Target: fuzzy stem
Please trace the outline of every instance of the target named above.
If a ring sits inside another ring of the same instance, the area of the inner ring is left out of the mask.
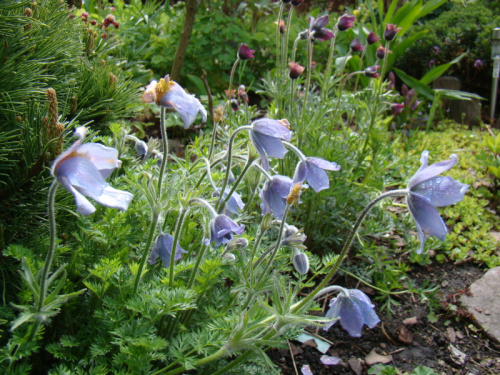
[[[196,367],[210,362],[221,358],[227,354],[228,353],[228,349],[224,346],[222,346],[217,352],[209,356],[196,361],[194,361],[193,366]],[[175,375],[186,371],[186,369],[183,365],[179,367],[166,373],[165,375]],[[165,372],[166,370],[167,369],[163,369],[153,373],[152,375],[157,375]]]
[[[218,211],[221,211],[236,189],[237,187],[240,183],[244,176],[252,165],[254,161],[252,158],[248,157],[247,161],[241,172],[238,176],[235,182],[228,193],[225,198],[221,203]],[[222,195],[222,191],[220,194]]]
[[[162,183],[165,171],[168,158],[168,139],[165,122],[165,112],[166,110],[164,106],[160,106],[160,127],[162,139],[163,155],[158,182],[158,187],[157,191],[158,193],[157,198],[160,199],[162,191]]]
[[[169,273],[169,285],[172,289],[174,280],[174,267],[176,251],[176,247],[179,240],[180,235],[184,221],[185,217],[189,210],[189,207],[186,208],[182,207],[181,208],[176,224],[172,248],[170,256]]]
[[[231,136],[229,142],[227,154],[227,162],[225,179],[221,188],[218,201],[216,205],[218,211],[221,207],[222,199],[222,192],[224,192],[229,180],[229,178],[231,171],[232,155],[234,140],[236,136],[240,131],[247,130],[252,130],[252,126],[243,126],[236,129]]]
[[[332,64],[333,62],[333,58],[335,46],[336,38],[338,30],[337,24],[336,24],[333,31],[334,35],[332,39],[331,40],[328,59],[327,62],[324,75],[324,81],[321,95],[322,101],[325,99],[327,93],[327,89],[329,85]]]
[[[312,37],[313,36],[309,35],[307,41],[307,68],[306,83],[304,95],[304,102],[302,110],[302,114],[300,124],[298,138],[299,148],[303,142],[303,132],[305,125],[305,120],[307,105],[308,93],[309,93],[311,77],[312,53]]]
[[[46,290],[46,286],[48,275],[55,251],[56,237],[55,205],[55,196],[58,185],[57,180],[54,180],[50,187],[48,197],[48,205],[49,227],[49,231],[50,239],[49,248],[47,253],[43,270],[41,277],[40,286],[40,292],[37,310],[39,313],[43,308],[45,300]]]
[[[305,161],[306,159],[305,155],[295,146],[289,142],[283,141],[282,143],[288,148],[294,152],[299,158],[301,161]]]
[[[373,199],[362,211],[358,217],[345,243],[341,252],[331,270],[311,293],[305,298],[296,304],[291,308],[292,312],[296,312],[307,305],[327,284],[334,275],[349,252],[358,229],[368,213],[377,202],[391,196],[405,196],[409,193],[407,189],[400,189],[386,192]]]

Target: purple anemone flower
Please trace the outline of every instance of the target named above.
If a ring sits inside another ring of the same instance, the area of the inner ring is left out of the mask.
[[[201,104],[199,100],[192,95],[188,94],[178,83],[170,80],[168,75],[167,75],[158,82],[154,80],[147,86],[142,97],[145,102],[154,102],[158,105],[170,108],[172,108],[177,111],[184,124],[184,128],[188,128],[194,121],[198,113],[201,112],[204,123],[207,119],[207,111]]]
[[[263,214],[271,213],[278,219],[282,219],[286,204],[286,199],[289,194],[293,184],[293,182],[288,176],[274,175],[271,180],[266,181],[260,193],[261,201],[262,199],[261,208]]]
[[[240,226],[237,224],[227,216],[223,214],[218,215],[210,221],[210,230],[211,234],[210,243],[214,243],[214,247],[219,247],[223,244],[227,244],[233,240],[234,234],[239,235],[243,233],[245,226],[243,225]]]
[[[324,330],[328,330],[332,326],[339,320],[343,328],[348,332],[351,337],[361,337],[362,333],[362,328],[365,324],[370,328],[374,328],[375,326],[380,320],[374,311],[374,306],[371,302],[368,296],[359,290],[355,289],[351,289],[347,290],[348,297],[342,291],[337,297],[331,300],[329,304],[330,308],[324,317],[330,317],[335,320],[324,327]]]
[[[364,47],[363,46],[356,37],[351,43],[350,46],[352,52],[357,52],[362,51]]]
[[[296,79],[302,74],[305,69],[305,67],[298,64],[294,62],[290,62],[289,65],[290,70],[289,71],[289,77],[294,80]]]
[[[369,45],[371,45],[377,42],[377,41],[381,38],[377,36],[376,35],[372,30],[368,35],[366,40]]]
[[[245,206],[241,198],[241,195],[235,192],[233,192],[231,196],[227,201],[225,207],[225,214],[229,217],[231,213],[232,214],[240,215],[240,212]],[[223,194],[223,199],[225,199],[229,193],[231,189],[232,188],[226,188],[224,193]],[[220,193],[220,189],[213,193],[214,197],[218,197]]]
[[[387,24],[385,30],[384,35],[384,39],[387,41],[393,41],[396,35],[402,28],[400,27],[396,27],[396,25],[394,24]]]
[[[373,78],[378,78],[380,77],[380,73],[378,73],[378,71],[380,68],[380,66],[378,65],[373,65],[375,66],[367,67],[364,72],[364,73],[366,77]]]
[[[481,59],[477,59],[474,64],[474,67],[477,69],[481,69],[484,65],[484,64]]]
[[[309,29],[313,39],[314,40],[324,41],[332,39],[334,37],[334,33],[329,29],[324,28],[329,20],[329,15],[324,15],[317,18],[311,17],[309,19]]]
[[[354,22],[356,18],[355,16],[352,16],[346,13],[347,14],[345,14],[339,18],[337,25],[339,31],[345,31],[351,28],[354,24]]]
[[[408,186],[407,204],[415,221],[420,241],[420,247],[416,253],[422,253],[425,244],[426,236],[433,236],[438,238],[442,241],[446,239],[447,228],[436,207],[441,207],[450,205],[462,200],[469,186],[459,182],[448,176],[444,177],[438,176],[442,173],[450,169],[457,163],[458,159],[456,154],[451,155],[449,160],[442,161],[428,166],[428,151],[423,151],[420,161],[422,165],[409,181]]]
[[[340,166],[333,162],[330,162],[320,158],[312,157],[308,157],[303,161],[299,162],[294,173],[293,183],[302,182],[306,181],[313,189],[316,192],[329,188],[329,179],[325,171],[325,170],[336,171],[340,171]]]
[[[122,210],[126,210],[133,197],[131,193],[113,188],[104,180],[110,176],[114,169],[121,167],[121,162],[118,158],[118,151],[113,148],[107,147],[101,144],[93,143],[82,144],[87,131],[86,127],[80,127],[75,130],[75,135],[79,138],[71,147],[56,158],[53,164],[51,173],[56,178],[59,183],[72,193],[75,198],[78,213],[88,215],[94,212],[95,208],[86,197],[92,198],[99,203],[107,207],[116,208]]]
[[[169,234],[160,234],[154,244],[151,250],[150,260],[147,262],[151,265],[153,265],[159,256],[163,262],[165,267],[169,267],[174,238]],[[182,253],[187,253],[187,251],[183,250],[179,244],[177,244],[174,258],[174,262],[180,260]]]
[[[241,45],[238,50],[237,55],[240,60],[247,60],[254,57],[253,52],[254,54],[255,50],[251,50],[245,43],[241,43]]]
[[[289,128],[289,124],[286,119],[280,120],[274,120],[265,118],[257,120],[252,123],[252,129],[250,133],[250,137],[251,141],[260,155],[262,167],[266,170],[270,169],[269,163],[266,155],[282,159],[285,155],[287,151],[283,145],[282,140],[290,141],[291,137],[291,132]]]

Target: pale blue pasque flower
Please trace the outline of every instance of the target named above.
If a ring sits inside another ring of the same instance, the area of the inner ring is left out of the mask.
[[[245,206],[241,198],[241,195],[235,192],[233,192],[231,196],[227,201],[225,207],[225,213],[228,217],[231,214],[235,214],[239,216],[241,211]],[[226,188],[222,198],[224,200],[230,192],[231,188]],[[213,195],[214,197],[218,197],[221,191],[217,190]]]
[[[237,224],[227,216],[223,214],[214,217],[210,222],[210,231],[211,237],[209,242],[214,243],[214,247],[218,247],[223,244],[227,244],[233,240],[234,234],[239,235],[243,233],[245,226]],[[204,243],[208,244],[207,239]]]
[[[171,255],[174,238],[169,234],[160,234],[157,238],[151,250],[150,260],[147,262],[151,265],[153,265],[159,256],[163,262],[165,267],[168,267],[170,264]],[[187,253],[187,251],[183,250],[179,244],[177,244],[174,258],[174,262],[180,260],[182,253]]]
[[[448,206],[462,200],[469,186],[459,182],[448,176],[444,177],[438,176],[442,173],[450,169],[457,163],[458,159],[456,154],[451,155],[449,160],[442,161],[428,166],[428,151],[424,151],[421,156],[421,168],[413,175],[408,184],[408,191],[407,200],[408,206],[416,224],[420,241],[420,247],[417,252],[421,253],[424,248],[426,236],[434,236],[444,242],[447,232],[447,228],[436,207]]]
[[[192,95],[188,94],[178,83],[170,80],[168,74],[164,78],[160,79],[160,81],[153,80],[146,88],[142,97],[145,102],[154,102],[158,105],[170,108],[172,108],[178,112],[184,124],[184,128],[188,128],[194,121],[198,113],[201,112],[204,123],[207,118],[207,111],[201,104],[199,100]]]
[[[260,196],[262,201],[261,206],[262,212],[264,215],[272,212],[275,217],[281,220],[286,206],[286,199],[293,185],[293,182],[288,176],[274,175],[271,180],[266,181],[260,193]]]
[[[374,328],[375,326],[380,320],[374,311],[374,306],[371,302],[368,296],[359,290],[355,289],[351,289],[340,292],[338,296],[330,301],[330,308],[324,317],[330,317],[335,320],[325,326],[323,330],[327,330],[339,320],[343,328],[353,337],[361,337],[362,333],[362,328],[365,324],[370,328]]]
[[[269,170],[269,163],[267,157],[268,156],[274,157],[282,159],[285,155],[287,151],[283,145],[282,140],[290,141],[291,137],[291,133],[287,119],[276,120],[265,118],[254,121],[251,125],[252,129],[250,133],[250,137],[251,141],[260,155],[262,167],[266,170]]]
[[[325,170],[336,171],[340,171],[340,166],[333,162],[330,162],[320,158],[312,157],[307,157],[306,159],[298,163],[294,174],[293,183],[302,182],[306,181],[313,189],[316,192],[329,188],[329,179],[325,171]]]
[[[60,184],[74,195],[77,207],[77,212],[84,215],[88,215],[94,212],[95,208],[86,197],[92,198],[99,203],[105,206],[122,210],[126,210],[133,197],[131,193],[113,188],[104,180],[110,176],[114,169],[121,167],[121,162],[118,158],[118,151],[113,148],[107,147],[101,144],[93,143],[82,144],[87,131],[86,127],[80,127],[75,130],[75,135],[79,138],[71,147],[56,158],[53,164],[51,172]]]

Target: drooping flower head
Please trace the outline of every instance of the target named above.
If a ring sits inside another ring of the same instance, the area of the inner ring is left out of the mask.
[[[314,40],[324,41],[332,39],[334,37],[334,33],[331,30],[324,27],[328,23],[329,17],[328,15],[324,15],[317,18],[311,17],[309,19],[309,30],[310,34]]]
[[[306,181],[313,189],[316,192],[329,188],[329,178],[325,171],[325,170],[336,171],[340,171],[340,166],[333,162],[330,162],[320,158],[312,157],[308,157],[303,161],[299,162],[294,173],[293,183],[302,182]]]
[[[251,50],[245,43],[241,43],[241,46],[239,47],[237,55],[240,60],[247,60],[254,57],[253,52],[254,54],[255,50]]]
[[[375,66],[368,67],[365,69],[364,74],[366,77],[373,78],[379,78],[380,76],[381,75],[377,72],[380,68],[380,66],[378,65],[373,65]]]
[[[245,226],[237,224],[227,216],[223,214],[214,217],[210,222],[210,230],[211,234],[210,243],[214,243],[214,247],[219,247],[223,244],[227,244],[233,240],[234,234],[239,235],[243,233]]]
[[[165,267],[169,267],[170,263],[171,256],[174,239],[170,234],[160,234],[154,244],[151,250],[150,260],[147,262],[151,265],[153,265],[159,256],[163,262]],[[187,251],[183,250],[179,244],[177,243],[174,261],[177,261],[181,259],[182,253],[187,253]]]
[[[346,13],[347,14],[345,14],[339,18],[337,25],[339,31],[345,31],[351,28],[354,24],[354,22],[356,18],[355,16],[352,16]]]
[[[350,46],[351,51],[353,52],[357,52],[362,51],[364,47],[363,46],[356,37],[351,43]]]
[[[289,77],[294,80],[295,79],[296,79],[302,74],[305,69],[305,67],[300,65],[299,64],[294,62],[290,62],[289,65],[290,70],[289,73]]]
[[[276,20],[275,24],[279,26],[279,30],[280,34],[284,34],[286,30],[286,27],[285,22],[282,18],[279,22],[279,24]]]
[[[394,24],[387,24],[385,30],[384,35],[384,39],[387,41],[393,41],[396,35],[402,28],[400,27],[396,27],[396,25]]]
[[[86,197],[92,198],[99,203],[107,207],[116,208],[125,211],[134,196],[130,193],[112,188],[104,179],[110,176],[114,169],[121,167],[121,162],[118,158],[118,151],[113,148],[107,147],[101,144],[93,143],[82,144],[87,131],[86,127],[80,127],[75,130],[75,135],[79,138],[71,147],[56,158],[52,166],[51,173],[56,178],[59,183],[72,193],[75,198],[77,207],[77,212],[84,215],[88,215],[94,212],[95,208]]]
[[[277,219],[282,219],[286,204],[286,199],[289,194],[293,184],[293,182],[288,176],[274,175],[271,180],[266,181],[260,193],[260,196],[262,201],[261,206],[262,212],[264,215],[272,212]]]
[[[232,214],[240,215],[239,211],[243,210],[243,209],[245,205],[241,199],[241,195],[235,192],[233,192],[231,196],[227,201],[225,207],[225,213],[228,217]],[[224,193],[222,199],[226,199],[226,198],[229,193],[231,189],[232,188],[226,188]],[[220,193],[220,190],[218,190],[213,193],[214,197],[218,197]]]
[[[436,207],[448,206],[462,200],[469,186],[459,182],[448,176],[444,177],[438,176],[442,173],[450,169],[457,163],[458,159],[456,154],[451,155],[449,160],[442,161],[428,166],[428,151],[424,151],[421,156],[421,167],[410,180],[408,184],[408,191],[407,200],[408,206],[417,226],[418,235],[420,240],[420,247],[417,252],[421,253],[424,248],[426,236],[433,236],[438,238],[442,241],[446,239],[447,228]]]
[[[376,36],[376,35],[372,30],[368,35],[366,41],[367,39],[367,44],[371,45],[376,43],[380,38],[381,37]]]
[[[359,290],[355,289],[348,289],[346,293],[342,292],[335,298],[330,301],[330,308],[324,317],[330,317],[335,320],[324,327],[326,331],[339,320],[343,328],[348,332],[351,337],[361,337],[362,333],[362,328],[365,324],[370,328],[374,328],[375,326],[380,320],[374,311],[374,306],[371,302],[368,296]]]
[[[267,156],[275,157],[282,159],[285,155],[287,151],[283,145],[282,140],[290,141],[291,137],[291,133],[288,121],[286,119],[276,120],[264,118],[255,121],[251,124],[252,128],[250,135],[251,141],[260,155],[262,167],[266,170],[270,168]]]
[[[187,94],[183,88],[179,84],[174,81],[170,80],[168,75],[167,75],[158,82],[154,80],[148,85],[142,97],[145,102],[154,102],[158,105],[170,108],[172,108],[178,112],[184,124],[184,128],[188,128],[194,121],[198,113],[201,112],[204,123],[207,118],[207,111],[201,104],[199,100],[194,97],[194,95]]]
[[[383,60],[388,53],[390,53],[392,52],[381,45],[377,48],[376,55],[377,59],[382,60]]]

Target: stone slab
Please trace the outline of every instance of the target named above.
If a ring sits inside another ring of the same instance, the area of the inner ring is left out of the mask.
[[[479,325],[490,338],[500,343],[500,266],[489,270],[481,279],[473,283],[470,287],[471,296],[463,295],[461,298],[463,305],[472,316],[473,320]]]

